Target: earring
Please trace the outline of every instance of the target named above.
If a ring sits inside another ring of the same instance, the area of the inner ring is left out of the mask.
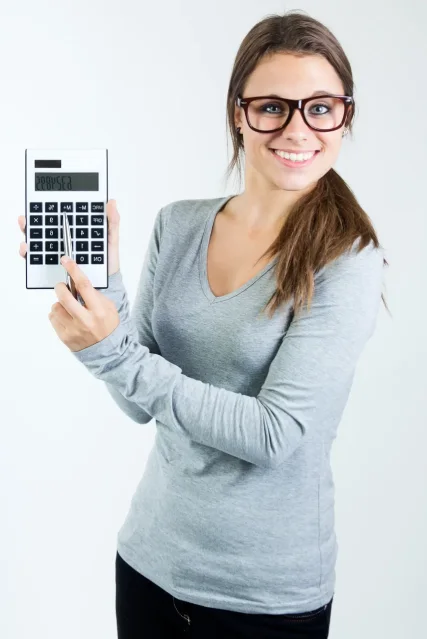
[[[236,129],[236,133],[239,135],[241,131],[241,127],[237,127]]]
[[[343,133],[342,136],[343,137],[347,135],[349,130],[348,128],[345,128]]]

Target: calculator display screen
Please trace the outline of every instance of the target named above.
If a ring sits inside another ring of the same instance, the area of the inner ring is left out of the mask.
[[[99,191],[99,173],[93,172],[78,173],[74,172],[68,173],[61,173],[53,172],[45,173],[35,172],[35,191]]]

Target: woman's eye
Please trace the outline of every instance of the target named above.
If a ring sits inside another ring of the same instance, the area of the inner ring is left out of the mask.
[[[326,105],[318,104],[320,105],[315,105],[313,108],[313,110],[319,108],[323,108],[327,110],[326,112],[327,112],[329,111],[329,107]],[[318,112],[314,114],[321,115],[325,113],[325,111],[321,113]]]
[[[270,105],[266,105],[264,106],[264,110],[278,109],[281,110],[281,107],[279,105],[271,104]],[[277,111],[276,112],[277,114]]]

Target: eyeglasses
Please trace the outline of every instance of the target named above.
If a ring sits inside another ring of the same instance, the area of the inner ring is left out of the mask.
[[[342,127],[346,119],[349,107],[354,103],[354,97],[330,94],[325,94],[309,98],[296,100],[280,98],[269,96],[259,96],[248,98],[237,97],[236,104],[244,109],[248,125],[253,130],[259,132],[274,132],[284,129],[290,121],[296,109],[300,111],[305,123],[313,130],[325,132],[337,130]]]

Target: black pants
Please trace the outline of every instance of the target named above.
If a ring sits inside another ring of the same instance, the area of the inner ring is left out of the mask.
[[[183,601],[175,598],[129,566],[117,552],[116,559],[116,610],[118,639],[157,639],[181,637],[190,637],[194,639],[277,639],[324,639],[328,637],[333,597],[327,605],[315,610],[294,615],[290,614],[269,615],[265,614],[249,614],[205,607]]]

